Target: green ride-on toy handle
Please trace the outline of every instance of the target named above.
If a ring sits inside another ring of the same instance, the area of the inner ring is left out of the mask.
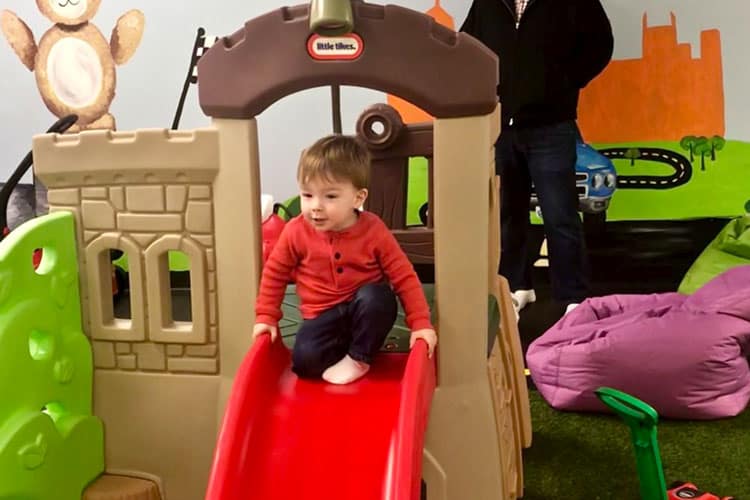
[[[646,403],[632,396],[612,388],[602,387],[595,391],[598,398],[624,420],[631,430],[632,441],[634,446],[642,500],[667,500],[667,490],[658,445],[656,428],[658,421],[658,414],[655,409]]]

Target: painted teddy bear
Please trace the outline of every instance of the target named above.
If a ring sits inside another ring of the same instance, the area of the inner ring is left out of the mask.
[[[119,18],[108,43],[97,27],[89,22],[99,9],[101,0],[36,0],[39,11],[55,24],[42,37],[37,46],[30,28],[14,13],[7,10],[0,11],[0,27],[13,50],[28,69],[35,72],[38,89],[47,108],[59,118],[73,113],[79,116],[78,122],[71,131],[86,129],[115,129],[115,119],[108,111],[115,94],[116,78],[115,65],[123,65],[133,56],[142,38],[145,21],[143,13],[137,10],[130,10]]]

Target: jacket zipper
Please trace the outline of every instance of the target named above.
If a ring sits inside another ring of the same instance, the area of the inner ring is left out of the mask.
[[[511,7],[506,0],[500,0],[506,8],[511,14],[513,20],[515,21],[517,18],[516,12]],[[518,23],[515,24],[518,25]]]
[[[520,21],[526,13],[531,5],[536,2],[533,0],[529,0],[527,3],[523,13],[521,15],[519,19],[516,12],[510,6],[507,2],[503,0],[502,2],[506,7],[510,13],[511,13],[512,17],[515,21],[516,30],[518,30],[520,25]]]

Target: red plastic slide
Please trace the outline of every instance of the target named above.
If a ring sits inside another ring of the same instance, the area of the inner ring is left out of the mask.
[[[290,370],[290,351],[279,341],[273,342],[265,335],[254,343],[238,372],[219,437],[207,493],[206,500],[419,500],[424,434],[435,384],[435,364],[427,356],[427,345],[419,340],[409,354],[386,354],[378,356],[367,376],[351,385],[337,386],[323,382],[298,379]]]

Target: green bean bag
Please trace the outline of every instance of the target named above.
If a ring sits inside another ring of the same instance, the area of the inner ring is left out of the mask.
[[[716,276],[731,268],[741,265],[750,264],[750,213],[729,222],[701,254],[686,273],[677,291],[687,294],[691,294],[706,283]]]

